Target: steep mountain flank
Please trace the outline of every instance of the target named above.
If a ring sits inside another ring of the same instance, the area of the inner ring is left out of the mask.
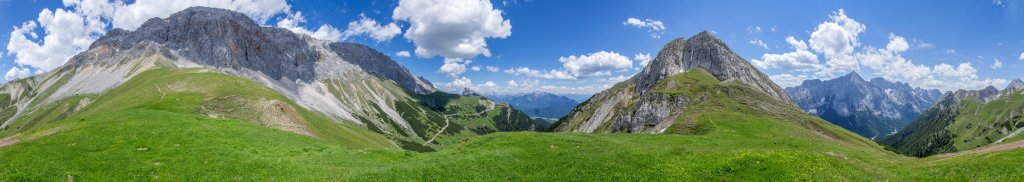
[[[847,132],[824,128],[833,127],[800,111],[791,101],[782,89],[746,61],[733,53],[726,45],[708,32],[702,32],[688,39],[676,39],[667,44],[658,55],[641,73],[594,96],[574,109],[569,115],[563,118],[552,129],[556,131],[568,131],[590,133],[619,132],[642,133],[662,133],[701,134],[711,131],[722,122],[735,122],[718,120],[708,116],[724,113],[735,113],[755,117],[768,117],[783,121],[793,122],[809,129],[808,131],[826,136],[842,135]]]
[[[658,82],[667,77],[696,68],[701,68],[707,71],[721,81],[730,81],[735,80],[761,91],[777,100],[786,101],[790,100],[780,87],[773,82],[765,75],[752,66],[749,62],[735,54],[720,40],[709,32],[705,31],[693,36],[689,39],[678,38],[665,45],[652,62],[641,72],[628,81],[636,85],[633,92],[642,93],[648,91]]]
[[[920,156],[927,156],[942,153],[962,151],[983,147],[1005,144],[1024,139],[1024,136],[1019,135],[1024,129],[1024,91],[1018,85],[1022,82],[1018,79],[1013,81],[1006,89],[999,90],[992,86],[976,91],[960,90],[948,93],[911,123],[902,129],[896,134],[886,138],[882,142],[890,145],[898,151],[907,155]]]
[[[56,104],[75,105],[60,102],[77,95],[99,94],[117,87],[141,73],[156,69],[177,69],[197,67],[208,71],[241,77],[271,89],[303,108],[324,116],[338,125],[353,125],[380,133],[407,149],[426,150],[455,142],[462,138],[498,131],[519,131],[540,129],[529,117],[507,105],[494,103],[481,97],[461,96],[437,92],[429,82],[416,76],[387,56],[366,46],[352,43],[334,43],[320,40],[279,28],[261,27],[244,14],[216,8],[192,7],[164,18],[152,18],[134,31],[115,29],[93,43],[89,50],[74,57],[63,66],[49,73],[12,82],[1,89],[0,96],[7,98],[2,107],[18,108],[12,113],[6,109],[0,114],[5,120],[2,129],[15,128],[8,135],[30,128],[37,122],[63,118],[77,114],[78,107],[58,106],[59,110],[40,110]],[[256,113],[249,115],[240,115],[235,111],[281,106],[281,99],[264,100],[225,95],[208,94],[206,104],[189,112],[210,117],[224,117],[245,120],[287,119],[293,108],[279,108],[275,113]],[[172,95],[179,92],[207,92],[203,90],[174,89],[181,87],[176,80],[166,80],[166,83],[153,82],[151,94]],[[285,130],[307,133],[305,128],[316,127],[306,123],[302,126],[291,123],[269,123],[260,121],[264,125],[280,125]],[[52,112],[61,112],[53,118],[26,118],[25,115],[47,115]],[[198,87],[222,84],[197,80],[193,87]],[[88,107],[89,102],[80,102],[81,107]],[[435,138],[441,138],[426,144],[421,143]]]
[[[882,78],[875,78],[868,81],[863,80],[858,73],[854,72],[848,75],[825,81],[815,79],[805,81],[799,86],[785,89],[786,93],[806,112],[816,115],[828,121],[866,137],[879,140],[905,126],[933,103],[941,96],[941,92],[935,89],[929,90],[911,87],[907,84],[890,82]]]

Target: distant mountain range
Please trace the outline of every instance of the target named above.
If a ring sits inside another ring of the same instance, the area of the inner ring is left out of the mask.
[[[534,92],[532,93],[515,94],[505,95],[487,95],[488,98],[498,102],[506,102],[515,108],[522,111],[528,115],[534,117],[539,117],[556,120],[568,114],[573,108],[581,102],[568,97],[544,92]]]
[[[903,128],[896,134],[885,138],[882,142],[891,146],[901,153],[914,156],[926,156],[943,153],[969,150],[984,147],[1010,143],[1024,139],[1024,135],[1018,135],[1024,131],[1024,81],[1017,79],[1012,81],[1005,89],[1000,90],[992,86],[987,87],[981,90],[961,90],[947,93],[935,104],[929,108],[910,124]]]
[[[889,134],[895,133],[898,129],[902,128],[935,102],[942,94],[939,90],[935,89],[928,90],[919,88],[914,88],[905,83],[891,82],[881,78],[876,78],[866,81],[855,71],[847,75],[833,79],[824,81],[816,79],[804,81],[801,85],[785,89],[785,91],[805,112],[816,115],[834,124],[842,127],[868,138],[878,140]]]

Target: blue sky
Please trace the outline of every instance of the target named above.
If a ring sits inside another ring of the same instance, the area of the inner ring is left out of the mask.
[[[279,22],[300,16],[306,21],[285,28],[307,30],[312,35],[318,27],[329,25],[337,32],[325,31],[321,38],[367,44],[387,54],[416,74],[426,78],[445,90],[459,90],[467,86],[482,92],[510,93],[542,91],[566,94],[588,94],[602,90],[642,69],[640,53],[654,58],[662,46],[673,39],[690,36],[705,30],[712,31],[741,56],[751,61],[780,85],[792,86],[806,79],[827,79],[855,71],[868,78],[881,77],[909,83],[913,86],[945,90],[978,89],[991,84],[1002,89],[1010,80],[1024,77],[1024,33],[1024,1],[741,1],[567,1],[534,0],[500,1],[463,0],[436,2],[430,0],[388,1],[309,1],[254,0],[276,5],[286,4],[288,8],[270,7],[241,10],[268,26],[284,27]],[[7,74],[0,81],[53,69],[34,59],[47,59],[33,55],[73,55],[74,46],[53,46],[65,54],[41,52],[26,53],[24,48],[11,48],[12,36],[22,36],[42,47],[46,47],[43,37],[48,36],[42,25],[32,30],[38,37],[33,39],[29,33],[11,34],[24,23],[38,20],[43,10],[65,9],[87,19],[89,15],[82,4],[66,4],[59,1],[0,1],[0,45],[4,45],[0,59],[0,71]],[[102,29],[82,36],[95,38],[113,27],[131,28],[131,23],[118,22],[116,12],[98,18]],[[112,2],[126,8],[107,8],[112,12],[135,8],[146,11],[130,5],[160,2],[156,1],[136,2]],[[445,44],[456,40],[465,40],[471,42],[460,47]],[[660,25],[626,23],[629,18]],[[353,28],[350,24],[361,21],[369,26]],[[438,19],[450,19],[460,23],[444,23]],[[443,8],[467,4],[477,5],[457,8]],[[402,15],[396,15],[396,9],[405,9]],[[409,56],[398,56],[401,51],[407,51]],[[426,51],[421,55],[416,51],[418,47]]]

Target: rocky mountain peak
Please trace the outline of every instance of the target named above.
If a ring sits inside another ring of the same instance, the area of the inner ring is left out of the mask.
[[[1020,79],[1015,79],[1010,82],[1010,83],[1007,87],[1007,89],[1014,90],[1020,90],[1024,89],[1024,81],[1023,81]]]
[[[472,89],[467,87],[468,88],[464,88],[460,95],[465,96],[480,96],[477,92]]]
[[[770,96],[779,100],[790,102],[790,98],[785,94],[781,88],[769,79],[767,75],[760,72],[746,60],[736,54],[723,42],[710,32],[703,31],[687,39],[678,38],[665,45],[654,60],[642,71],[630,80],[636,84],[635,92],[642,93],[650,89],[659,81],[667,77],[681,73],[694,68],[702,68],[721,81],[736,81],[750,86],[765,93]]]
[[[865,82],[865,80],[855,71],[853,71],[846,75],[841,77],[841,78],[851,80],[849,81],[861,82]]]
[[[350,79],[351,75],[344,72],[357,65],[360,70],[384,79],[388,79],[409,90],[418,93],[430,93],[436,89],[425,79],[417,77],[386,55],[366,46],[353,43],[333,43],[294,33],[283,28],[262,27],[244,14],[224,9],[201,7],[191,7],[166,17],[150,19],[134,31],[119,29],[112,30],[91,45],[90,49],[107,47],[117,51],[134,49],[138,46],[155,44],[167,57],[197,64],[201,66],[230,70],[253,70],[268,76],[275,80],[308,81],[335,79]],[[106,59],[73,59],[67,64],[72,65],[86,64]]]
[[[864,81],[857,72],[852,73],[829,80],[821,81],[806,81],[801,85],[785,89],[796,104],[809,113],[817,115],[824,119],[868,138],[879,139],[886,134],[905,125],[931,105],[942,96],[940,91],[935,89],[929,90],[918,88],[914,88],[907,84],[898,82],[891,82],[882,78],[874,78],[869,82]]]
[[[997,99],[1000,95],[1001,94],[999,90],[993,86],[989,86],[979,91],[979,97],[982,101],[986,103],[993,100]]]

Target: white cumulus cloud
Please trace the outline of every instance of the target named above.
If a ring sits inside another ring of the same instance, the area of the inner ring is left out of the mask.
[[[474,86],[471,79],[465,77],[461,77],[455,79],[451,82],[446,85],[446,86],[450,88],[448,89],[454,91],[458,91],[458,89],[466,88],[470,88]]]
[[[343,36],[341,31],[334,27],[326,24],[321,26],[314,31],[309,30],[299,24],[307,22],[301,12],[295,12],[297,13],[289,14],[286,18],[280,19],[277,23],[277,27],[284,28],[296,33],[308,35],[315,38],[335,42],[343,40]]]
[[[47,71],[60,66],[73,56],[87,49],[89,45],[99,37],[100,32],[92,31],[83,17],[75,12],[62,9],[57,9],[53,11],[45,9],[40,12],[37,21],[28,21],[17,27],[11,32],[9,41],[7,47],[8,54],[14,55],[16,64],[36,68]],[[41,37],[36,32],[36,28],[42,28],[46,34]]]
[[[614,52],[598,51],[600,52],[590,53],[586,55],[582,55],[578,56],[572,55],[568,57],[560,57],[559,62],[563,63],[563,68],[571,75],[575,77],[610,75],[612,71],[622,71],[632,68],[632,62],[629,58]]]
[[[666,29],[663,22],[658,20],[650,19],[643,19],[643,20],[636,18],[627,18],[627,20],[622,24],[626,25],[630,25],[638,28],[645,29],[649,32],[652,38],[660,38]]]
[[[944,63],[933,65],[915,64],[912,60],[905,58],[902,54],[910,50],[911,44],[903,37],[889,32],[887,45],[881,47],[869,46],[862,46],[858,40],[861,33],[866,30],[866,26],[847,16],[844,10],[840,10],[830,15],[830,19],[818,25],[811,34],[810,38],[806,43],[789,36],[785,39],[796,51],[780,54],[764,54],[760,60],[756,59],[751,60],[752,64],[762,69],[785,69],[789,74],[770,75],[774,81],[783,86],[795,86],[807,79],[831,79],[837,74],[845,74],[851,71],[859,71],[863,68],[869,69],[865,73],[882,77],[889,80],[907,82],[916,87],[935,88],[943,90],[970,89],[978,89],[992,85],[1005,85],[1009,81],[1001,78],[984,78],[978,75],[978,69],[968,62],[953,65]],[[920,49],[933,47],[933,45],[915,40],[915,47]],[[1002,67],[1002,61],[996,60],[990,67],[997,69]],[[824,64],[820,63],[816,58],[822,54],[826,60]],[[947,53],[956,54],[955,50],[948,49]],[[1020,60],[1024,60],[1023,52]]]
[[[486,70],[490,72],[496,72],[500,71],[500,68],[495,66],[486,66]]]
[[[495,83],[491,81],[487,81],[483,84],[479,85],[479,87],[492,88],[499,86]]]
[[[998,69],[1002,67],[1003,65],[1001,61],[997,58],[993,58],[994,60],[993,64],[989,66],[993,69]]]
[[[6,81],[10,81],[16,79],[28,77],[32,75],[33,75],[31,70],[27,68],[12,67],[5,75],[4,78]]]
[[[653,58],[649,53],[645,53],[641,54],[637,54],[634,56],[634,60],[636,60],[639,64],[642,67],[647,65]]]
[[[401,29],[397,24],[393,22],[386,25],[380,25],[377,21],[367,18],[364,14],[360,14],[360,19],[357,21],[350,22],[347,29],[343,32],[341,34],[343,40],[349,39],[354,36],[364,35],[369,35],[373,39],[378,42],[384,42],[390,40],[397,35],[401,33]]]
[[[400,0],[393,13],[393,19],[409,22],[410,26],[403,36],[412,41],[416,47],[415,52],[417,56],[426,58],[438,55],[448,58],[458,58],[469,59],[478,55],[491,56],[490,51],[487,47],[486,38],[505,38],[511,35],[511,22],[502,17],[502,11],[494,8],[489,0]]]
[[[466,71],[466,66],[472,62],[471,60],[464,60],[460,58],[444,58],[444,64],[439,68],[438,72],[446,74],[454,78]]]
[[[410,52],[406,51],[398,51],[400,52],[396,52],[395,55],[399,57],[411,57],[411,56]]]
[[[860,45],[858,38],[859,35],[866,30],[866,26],[847,16],[844,10],[841,9],[829,16],[832,21],[827,21],[820,24],[817,27],[812,33],[808,42],[811,48],[817,52],[824,54],[827,64],[831,66],[828,68],[830,72],[842,72],[855,71],[859,69],[856,61],[853,57],[854,48]]]
[[[598,76],[606,76],[615,71],[625,71],[632,68],[632,61],[627,57],[614,52],[602,51],[591,53],[584,55],[571,55],[567,57],[560,57],[558,61],[563,64],[561,69],[555,70],[540,70],[523,67],[508,69],[503,72],[515,75],[524,75],[532,77],[551,79],[566,79],[573,80],[587,77]]]
[[[511,68],[503,71],[506,73],[514,75],[523,75],[531,77],[550,79],[578,79],[570,75],[564,71],[560,70],[550,70],[546,71],[533,69],[526,67],[519,67],[517,68]]]
[[[933,70],[935,74],[942,76],[958,78],[965,80],[973,79],[977,79],[977,70],[969,63],[962,63],[955,67],[945,63],[941,63],[936,65]]]
[[[756,66],[763,69],[778,68],[793,70],[804,72],[808,72],[821,70],[825,68],[824,66],[820,64],[816,55],[808,50],[807,44],[803,41],[797,41],[794,37],[790,36],[786,38],[786,42],[791,45],[794,51],[781,54],[764,54],[760,60],[756,59],[751,60],[751,63]]]

